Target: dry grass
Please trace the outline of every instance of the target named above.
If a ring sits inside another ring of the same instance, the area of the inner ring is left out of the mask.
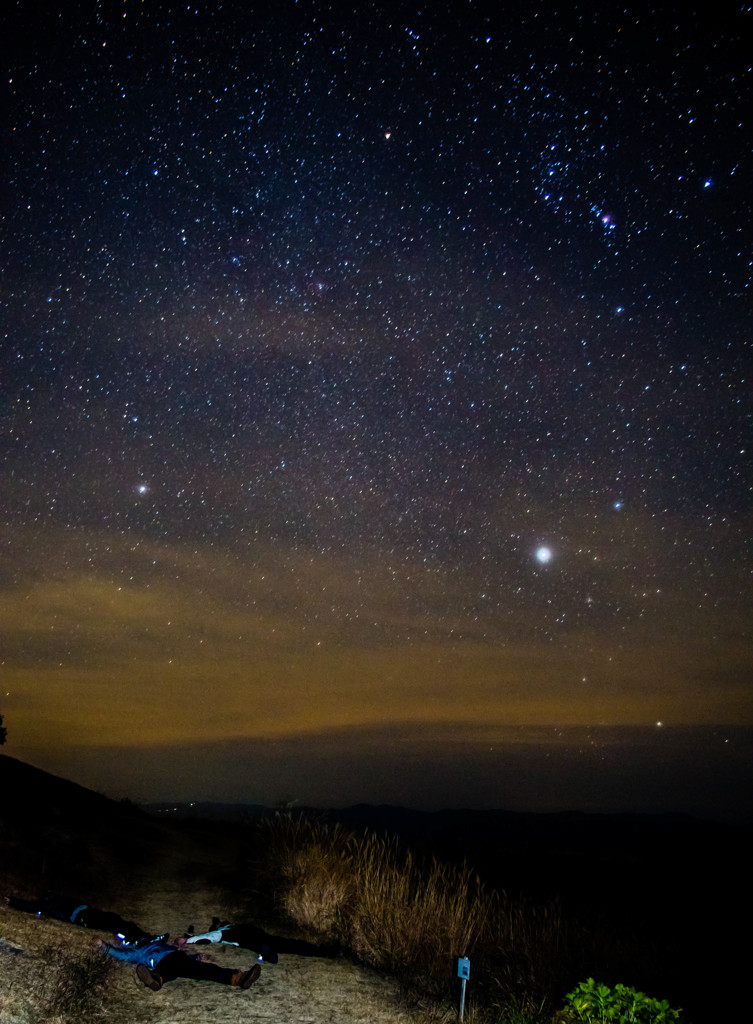
[[[363,963],[388,970],[424,993],[440,998],[446,996],[456,957],[473,954],[492,932],[503,905],[496,893],[486,890],[478,877],[465,866],[455,867],[434,859],[423,861],[394,843],[371,835],[355,836],[337,826],[330,827],[314,820],[282,814],[258,823],[257,851],[267,868],[277,868],[267,882],[274,887],[279,908],[311,937],[319,941],[337,939]]]
[[[355,896],[348,924],[347,939],[351,949],[361,960],[399,972],[406,970],[414,975],[418,969],[428,980],[438,969],[445,978],[451,969],[453,958],[472,953],[484,930],[492,900],[477,877],[464,867],[456,868],[434,860],[427,864],[416,861],[410,851],[402,852],[383,841],[373,838],[354,843],[351,858],[355,879]]]
[[[271,1024],[288,1021],[335,1024],[418,1024],[393,979],[344,959],[332,960],[285,954],[276,965],[263,965],[261,976],[248,992],[226,986],[178,979],[153,994],[137,979],[133,965],[107,960],[94,951],[95,932],[66,923],[0,908],[0,1024],[197,1024],[215,1021],[225,1024]],[[244,910],[214,884],[214,866],[209,878],[189,876],[186,865],[176,857],[164,869],[158,882],[151,877],[138,889],[110,893],[103,906],[115,908],[153,930],[181,931],[190,921],[206,927],[215,912],[225,912],[235,920],[256,919],[248,906]],[[201,952],[222,967],[247,968],[256,958],[249,951],[228,946],[202,947]]]
[[[398,973],[439,973],[446,976],[452,957],[470,953],[484,930],[493,898],[470,871],[433,860],[428,865],[415,859],[411,852],[374,836],[356,837],[337,826],[329,827],[314,820],[280,815],[259,825],[262,855],[267,866],[275,866],[274,887],[279,908],[304,931],[317,940],[339,939],[363,962]]]
[[[354,895],[354,877],[347,858],[339,855],[337,851],[347,849],[349,842],[347,835],[338,827],[326,829],[313,823],[309,825],[287,816],[275,818],[275,825],[269,833],[276,855],[275,859],[283,884],[278,905],[305,933],[328,941],[341,937]]]
[[[301,816],[282,814],[255,824],[256,869],[266,872],[265,885],[275,893],[278,908],[314,941],[338,939],[360,962],[389,971],[407,985],[413,996],[431,1000],[440,1017],[449,1001],[457,1002],[456,957],[467,955],[473,959],[473,1006],[469,1007],[467,1020],[534,1022],[548,1019],[567,990],[580,979],[615,963],[629,964],[638,955],[606,922],[564,913],[558,899],[539,902],[490,890],[465,866],[455,866],[430,858],[422,859],[395,843],[369,834],[360,835]]]
[[[557,901],[535,902],[488,889],[470,869],[419,856],[399,843],[283,813],[254,823],[244,842],[211,844],[212,862],[202,862],[203,845],[185,841],[149,861],[150,870],[108,892],[101,905],[115,907],[150,930],[180,932],[191,922],[204,928],[215,912],[234,920],[261,920],[271,931],[282,929],[317,942],[338,941],[354,960],[325,960],[288,956],[272,969],[266,966],[250,993],[179,980],[152,994],[137,982],[132,968],[106,960],[93,950],[93,934],[73,925],[0,909],[0,1024],[176,1024],[205,1024],[209,1018],[232,1024],[274,1020],[327,1021],[331,1024],[444,1024],[457,1019],[458,991],[455,957],[468,954],[473,962],[465,1024],[545,1024],[572,985],[590,975],[605,976],[604,964],[630,964],[636,945],[603,922],[566,915]],[[224,966],[246,966],[247,953],[230,948],[212,947],[211,957]],[[238,854],[243,847],[253,857],[241,870]],[[402,981],[402,994],[390,975]]]
[[[0,938],[0,1018],[4,1024],[83,1024],[96,1024],[107,1019],[115,997],[114,980],[116,973],[115,964],[93,949],[91,935],[70,935],[71,930],[32,918],[26,924],[19,914],[19,922],[14,921],[11,939]],[[0,929],[6,930],[0,920]]]

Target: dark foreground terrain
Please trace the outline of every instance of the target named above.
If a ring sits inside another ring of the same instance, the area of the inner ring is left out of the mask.
[[[388,836],[411,849],[454,862],[468,861],[489,886],[562,908],[562,913],[602,924],[625,936],[625,954],[604,982],[629,984],[685,1009],[689,1024],[709,1024],[747,1017],[747,945],[737,937],[747,924],[751,826],[712,823],[679,816],[526,815],[494,811],[411,812],[400,808],[360,806],[344,810],[308,812],[355,830]],[[275,813],[265,808],[202,806],[141,809],[126,801],[119,803],[0,754],[0,874],[3,890],[32,894],[47,890],[69,894],[140,920],[146,928],[179,930],[216,912],[229,917],[243,909],[269,915],[269,905],[247,875],[249,820]],[[264,1019],[288,1019],[292,1014],[306,1020],[372,1019],[407,1020],[393,990],[383,988],[351,964],[332,965],[317,961],[296,967],[302,992],[290,991],[282,971],[264,973],[258,992],[266,992]],[[326,991],[338,985],[365,993],[362,1007],[354,994],[347,1007],[328,1007]],[[172,1001],[195,989],[215,988],[186,983],[169,987]],[[285,924],[268,918],[258,922],[273,930]]]
[[[182,933],[190,923],[207,928],[214,913],[227,918],[248,916],[280,932],[279,922],[255,918],[253,880],[246,875],[243,830],[216,822],[159,822],[129,803],[118,803],[0,754],[0,891],[34,895],[47,890],[75,897],[117,912],[154,932]],[[203,1024],[212,1019],[227,1024],[287,1024],[291,1021],[326,1024],[416,1024],[394,980],[347,960],[284,955],[276,965],[264,964],[259,980],[247,991],[180,979],[153,993],[140,984],[132,967],[104,960],[107,970],[101,985],[104,1002],[92,997],[90,981],[99,975],[103,963],[94,946],[96,932],[4,908],[0,905],[0,1024],[105,1024]],[[255,954],[229,947],[212,946],[209,956],[223,967],[248,967]]]
[[[364,805],[333,811],[310,811],[326,821],[343,823],[357,832],[367,831],[392,837],[415,850],[453,862],[470,864],[490,887],[560,908],[563,915],[577,917],[586,929],[593,924],[624,936],[624,956],[612,966],[612,976],[599,978],[609,984],[622,982],[683,1008],[691,1024],[719,1024],[721,1014],[750,1013],[743,980],[749,973],[748,943],[738,939],[750,912],[750,864],[753,860],[753,826],[707,821],[683,815],[593,814],[572,813],[530,814],[495,811],[455,810],[419,812],[393,807]],[[150,808],[161,818],[179,818],[191,815],[233,821],[273,813],[268,808],[211,805]]]

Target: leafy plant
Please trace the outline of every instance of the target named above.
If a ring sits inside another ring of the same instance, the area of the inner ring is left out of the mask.
[[[672,1024],[681,1020],[680,1011],[671,1008],[666,1000],[658,1000],[619,983],[613,988],[589,978],[565,997],[566,1007],[558,1017],[562,1024],[646,1024]]]

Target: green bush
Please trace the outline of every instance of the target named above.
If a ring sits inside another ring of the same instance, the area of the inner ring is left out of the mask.
[[[612,989],[607,985],[595,982],[592,977],[565,996],[566,1008],[558,1017],[562,1024],[600,1024],[673,1024],[680,1021],[680,1011],[671,1009],[666,1001],[657,1000],[619,983]]]

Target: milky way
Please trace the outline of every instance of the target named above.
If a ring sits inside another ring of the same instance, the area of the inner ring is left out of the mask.
[[[33,18],[28,4],[1,15],[8,49],[2,210],[3,358],[5,709],[9,745],[43,763],[82,750],[323,737],[376,729],[461,730],[463,742],[483,728],[751,725],[750,600],[751,83],[751,7],[741,4],[709,19],[682,5],[626,4],[620,12],[554,3],[492,13],[482,4],[350,8],[284,1],[259,14],[246,5],[140,5],[127,0]]]

